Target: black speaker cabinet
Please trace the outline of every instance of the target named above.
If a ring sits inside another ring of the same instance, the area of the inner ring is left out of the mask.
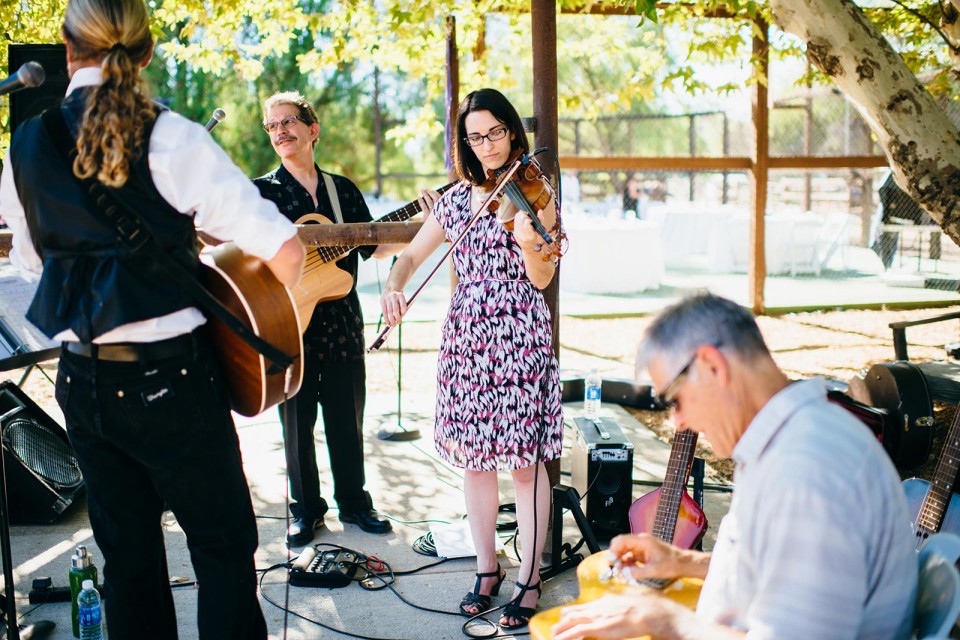
[[[39,87],[27,88],[10,94],[10,131],[14,131],[23,121],[58,103],[65,95],[69,82],[67,71],[65,46],[61,44],[9,44],[8,49],[9,74],[13,74],[27,61],[36,61],[44,68],[45,80]]]
[[[632,501],[633,446],[624,436],[615,419],[601,418],[603,433],[592,420],[578,416],[576,437],[571,453],[571,481],[573,486],[586,501],[585,516],[598,539],[608,539],[618,534],[629,532],[628,512]],[[604,433],[609,436],[605,440]]]
[[[83,481],[75,455],[64,430],[41,409],[18,387],[12,381],[5,381],[0,386],[0,430],[6,475],[6,486],[10,518],[12,523],[51,523],[73,502],[83,487]]]

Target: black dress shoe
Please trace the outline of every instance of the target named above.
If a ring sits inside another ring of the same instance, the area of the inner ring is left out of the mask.
[[[392,526],[390,522],[382,518],[374,508],[363,512],[351,513],[340,512],[339,519],[341,522],[355,524],[360,527],[363,531],[370,533],[385,533],[392,530]]]
[[[312,541],[314,536],[314,530],[322,528],[324,523],[322,518],[295,518],[291,523],[288,529],[286,540],[288,547],[295,547],[304,546]]]

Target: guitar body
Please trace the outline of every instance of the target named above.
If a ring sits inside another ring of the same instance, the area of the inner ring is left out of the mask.
[[[293,363],[287,371],[271,372],[271,363],[219,320],[208,315],[208,321],[230,397],[232,409],[243,416],[253,416],[293,395],[299,390],[302,380],[302,330],[293,297],[261,260],[244,254],[231,242],[201,252],[201,279],[205,287],[228,309],[264,340],[293,358]]]
[[[916,531],[920,513],[931,486],[929,482],[915,478],[903,481],[902,485],[906,494],[909,512],[913,518],[911,525],[912,529]],[[960,495],[951,493],[939,530],[960,535]]]
[[[343,298],[352,290],[354,282],[352,275],[337,265],[336,260],[328,261],[323,253],[331,251],[331,247],[313,247],[307,250],[304,268],[299,282],[291,291],[300,317],[304,323],[303,330],[308,325],[316,304],[323,302]],[[320,214],[313,213],[304,215],[296,221],[296,224],[334,224],[331,220]]]
[[[691,609],[695,608],[702,585],[702,580],[694,579],[683,579],[675,581],[662,590],[655,590],[640,586],[629,585],[621,582],[605,582],[599,578],[609,567],[607,552],[603,551],[585,558],[576,569],[579,586],[579,597],[573,604],[579,604],[595,600],[605,595],[629,593],[644,594],[656,594],[674,601]],[[529,623],[529,630],[532,640],[553,640],[551,628],[558,622],[563,607],[556,607],[538,613],[532,617]],[[650,637],[646,635],[643,640]]]
[[[692,549],[704,536],[707,526],[707,519],[703,511],[685,490],[680,496],[679,508],[673,542],[675,546],[685,549]],[[659,502],[664,489],[660,487],[638,498],[630,507],[628,516],[632,533],[649,532],[654,530]]]

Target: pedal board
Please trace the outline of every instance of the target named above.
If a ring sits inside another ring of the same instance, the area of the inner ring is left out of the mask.
[[[295,586],[329,588],[341,588],[349,585],[358,571],[358,558],[356,554],[342,549],[333,549],[320,552],[313,546],[304,549],[294,562],[289,571],[288,578],[289,584]]]

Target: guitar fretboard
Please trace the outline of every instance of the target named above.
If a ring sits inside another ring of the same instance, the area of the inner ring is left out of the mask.
[[[341,259],[359,245],[351,246],[319,246],[305,267],[307,269],[316,264],[327,263]],[[419,201],[413,201],[400,208],[381,217],[373,222],[403,222],[420,213]],[[453,182],[436,189],[441,195],[457,183]]]
[[[693,460],[698,433],[688,430],[676,432],[672,447],[654,521],[652,534],[659,539],[669,543],[673,543],[682,496],[685,491]],[[639,581],[641,585],[660,590],[675,581],[671,579],[664,579],[650,578]]]
[[[931,534],[939,531],[947,508],[950,504],[951,496],[960,466],[958,459],[960,455],[960,410],[955,417],[944,443],[939,462],[917,519],[917,534],[924,532]]]

